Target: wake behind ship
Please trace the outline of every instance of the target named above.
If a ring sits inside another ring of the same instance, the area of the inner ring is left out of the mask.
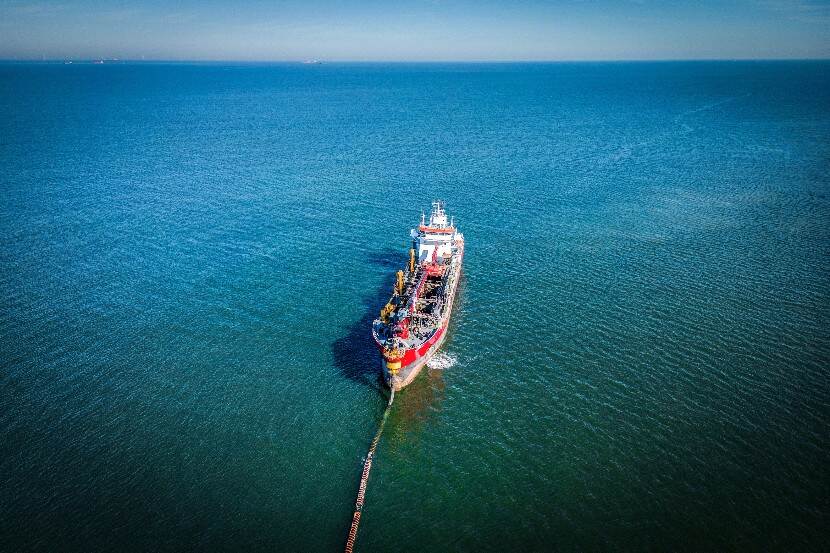
[[[383,377],[388,386],[397,391],[411,383],[423,367],[440,347],[445,339],[461,270],[464,250],[464,237],[456,228],[453,221],[448,221],[443,202],[437,201],[432,203],[432,211],[427,225],[423,214],[420,226],[411,231],[412,245],[407,269],[397,272],[393,295],[373,324],[373,337],[383,357]]]

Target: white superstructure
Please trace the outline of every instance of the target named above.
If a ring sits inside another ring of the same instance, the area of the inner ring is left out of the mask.
[[[416,229],[412,229],[411,233],[417,254],[418,262],[442,262],[453,255],[453,246],[463,241],[463,236],[456,230],[452,221],[448,221],[443,202],[439,201],[433,201],[428,225],[423,214],[420,226]]]

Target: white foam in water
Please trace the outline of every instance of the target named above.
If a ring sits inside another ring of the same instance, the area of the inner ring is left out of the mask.
[[[447,353],[439,352],[432,357],[427,363],[427,367],[432,370],[442,370],[450,368],[456,364],[457,358]]]

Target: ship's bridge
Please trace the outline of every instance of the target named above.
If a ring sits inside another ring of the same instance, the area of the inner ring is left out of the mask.
[[[448,221],[443,202],[435,200],[432,204],[432,211],[427,225],[424,213],[418,229],[412,229],[413,247],[418,253],[418,262],[431,261],[439,262],[446,256],[452,255],[457,232],[452,221]]]

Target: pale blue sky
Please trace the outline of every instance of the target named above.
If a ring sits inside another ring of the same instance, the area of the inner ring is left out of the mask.
[[[405,60],[583,60],[757,58],[830,58],[830,1],[801,0],[601,1],[551,1],[536,0],[505,2],[454,0],[273,1],[241,0],[237,2],[191,1],[106,2],[93,0],[0,0],[0,59],[46,59],[117,57],[123,59],[195,60],[299,60],[313,58],[332,61]]]

